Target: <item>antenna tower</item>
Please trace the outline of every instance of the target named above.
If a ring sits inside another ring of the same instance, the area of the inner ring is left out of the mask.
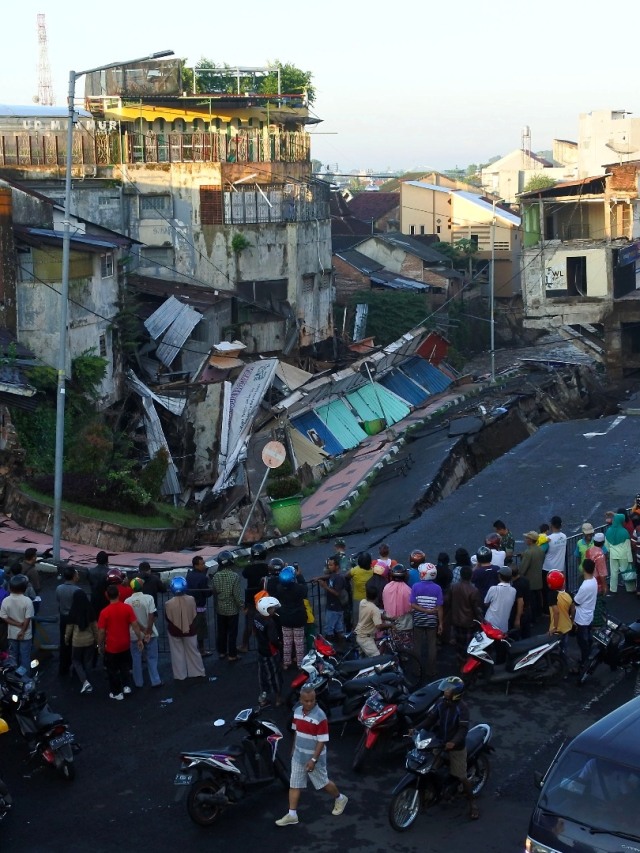
[[[51,71],[48,56],[47,34],[46,32],[45,15],[41,13],[37,15],[37,25],[39,52],[38,71],[38,94],[36,99],[39,104],[49,106],[54,105],[55,100],[51,77]]]

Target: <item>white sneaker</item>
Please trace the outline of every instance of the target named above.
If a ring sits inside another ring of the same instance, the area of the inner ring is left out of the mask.
[[[297,816],[293,816],[288,813],[281,818],[275,821],[276,826],[282,826],[295,825],[299,823],[299,820]]]
[[[334,807],[332,811],[332,815],[337,816],[342,814],[348,802],[348,797],[344,795],[340,795],[340,797],[336,798],[334,802]]]
[[[81,689],[81,693],[90,693],[94,690],[92,686],[88,680],[86,680],[83,684]]]
[[[132,691],[131,687],[127,686],[126,685],[123,689],[124,694],[128,694],[127,695],[132,693]]]
[[[114,700],[121,701],[125,698],[124,697],[123,693],[116,694],[112,693],[109,693],[109,698]]]

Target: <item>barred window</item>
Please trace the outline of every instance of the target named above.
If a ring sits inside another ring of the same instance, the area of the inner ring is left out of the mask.
[[[171,216],[171,195],[143,195],[139,197],[140,211],[140,219],[164,219]]]
[[[220,187],[212,186],[200,186],[200,221],[202,225],[216,225],[223,224],[223,214],[222,191]]]

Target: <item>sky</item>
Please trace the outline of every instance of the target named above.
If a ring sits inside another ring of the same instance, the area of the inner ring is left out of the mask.
[[[11,21],[5,16],[3,46],[0,55],[0,104],[31,104],[37,91],[38,44],[36,14],[46,15],[50,67],[57,103],[65,104],[69,72],[139,57],[166,48],[192,64],[204,57],[220,64],[258,66],[280,59],[312,72],[317,95],[313,110],[323,121],[312,129],[312,157],[346,172],[359,168],[404,170],[416,167],[442,169],[482,162],[520,147],[523,126],[530,126],[534,152],[551,148],[552,138],[577,139],[579,113],[600,109],[640,110],[637,62],[631,43],[621,47],[621,32],[636,19],[637,2],[621,0],[607,12],[600,3],[576,5],[568,0],[544,0],[524,5],[505,0],[459,0],[453,6],[409,0],[397,7],[360,0],[328,0],[315,4],[278,0],[245,0],[240,4],[216,4],[208,0],[190,0],[185,6],[164,0],[141,4],[114,2],[96,7],[64,0],[24,0],[11,6]]]

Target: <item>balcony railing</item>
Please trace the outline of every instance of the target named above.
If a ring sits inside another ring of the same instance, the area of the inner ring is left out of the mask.
[[[79,131],[74,133],[72,161],[74,165],[105,166],[111,165],[143,163],[225,162],[230,163],[289,162],[310,162],[310,137],[305,131],[273,131],[266,129],[248,129],[232,135],[224,132],[162,133],[94,132]],[[64,166],[66,162],[66,133],[33,133],[0,135],[0,166]]]
[[[270,189],[265,187],[261,190],[254,190],[249,187],[223,193],[224,221],[228,224],[248,224],[268,222],[294,222],[329,219],[329,185],[296,185],[290,184],[278,189]]]

